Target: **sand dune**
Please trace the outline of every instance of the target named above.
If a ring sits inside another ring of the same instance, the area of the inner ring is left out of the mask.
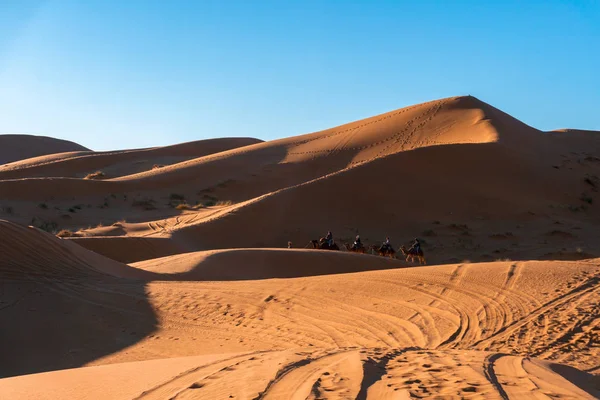
[[[78,144],[69,141],[42,136],[24,135],[2,134],[0,137],[0,165],[29,158],[48,154],[81,151],[88,151],[90,150]]]
[[[42,164],[48,164],[54,162],[58,162],[69,159],[86,155],[94,154],[95,152],[91,150],[87,150],[83,151],[72,151],[48,154],[27,158],[12,162],[0,165],[0,172],[22,169]]]
[[[174,255],[180,253],[184,253],[190,251],[186,247],[179,245],[175,242],[167,238],[153,237],[135,237],[124,236],[120,237],[105,237],[79,238],[65,239],[68,241],[76,243],[87,249],[103,255],[111,259],[124,263],[132,263],[141,260],[151,260],[156,258]]]
[[[217,356],[230,359],[224,364],[212,363],[205,369],[203,360],[167,360],[146,365],[117,364],[101,369],[66,371],[0,381],[0,393],[19,393],[20,398],[33,398],[42,391],[50,395],[86,393],[92,397],[101,380],[123,371],[123,380],[130,371],[148,368],[155,380],[139,376],[131,385],[113,385],[114,397],[135,396],[163,398],[180,393],[193,397],[227,398],[230,394],[249,399],[261,393],[264,398],[289,398],[293,395],[324,397],[349,394],[380,398],[393,391],[405,394],[532,398],[543,393],[557,397],[595,398],[598,394],[593,376],[567,367],[541,363],[530,356],[593,371],[598,368],[598,347],[588,345],[597,342],[600,263],[595,260],[587,262],[549,262],[462,264],[283,279],[228,282],[147,282],[144,300],[128,281],[49,281],[24,296],[12,309],[54,307],[48,289],[72,299],[61,307],[67,312],[56,320],[58,327],[35,333],[27,339],[34,343],[54,330],[60,331],[70,312],[92,301],[94,318],[109,326],[124,326],[124,333],[148,318],[142,313],[128,313],[126,323],[115,318],[111,307],[116,297],[121,305],[140,300],[151,309],[156,322],[154,328],[141,336],[135,331],[136,341],[122,350],[92,361],[91,365],[203,354],[250,353],[246,358],[231,354]],[[155,264],[162,274],[179,273],[189,268],[169,261]],[[333,254],[327,264],[347,265],[347,257],[367,258],[353,255]],[[30,359],[33,366],[40,350],[24,345],[20,352]],[[279,267],[306,271],[307,266],[281,259]],[[72,354],[73,361],[85,357],[85,347]],[[41,384],[52,380],[50,392]],[[232,253],[243,261],[249,255]],[[315,252],[317,257],[327,253]]]
[[[281,249],[233,249],[227,250],[187,253],[164,257],[131,264],[133,267],[167,276],[177,280],[216,280],[220,281],[283,278],[323,275],[395,268],[400,268],[406,266],[401,261],[386,258],[363,255],[325,251]]]
[[[480,146],[476,149],[464,145],[429,148],[403,153],[381,159],[323,178],[276,192],[242,205],[231,212],[212,219],[201,219],[188,225],[180,224],[172,229],[173,239],[188,243],[196,242],[200,249],[228,247],[282,246],[289,240],[302,246],[308,241],[332,229],[339,241],[350,241],[358,232],[371,241],[380,242],[387,236],[391,236],[398,245],[424,232],[432,238],[424,238],[432,245],[440,235],[461,236],[466,245],[464,249],[454,245],[455,257],[470,258],[489,254],[505,245],[489,237],[494,234],[510,232],[511,238],[505,241],[510,243],[523,234],[519,226],[525,223],[538,225],[537,229],[550,233],[556,227],[547,212],[554,211],[557,217],[578,218],[577,214],[567,209],[566,204],[580,205],[578,197],[586,190],[583,174],[578,182],[567,174],[553,173],[550,165],[541,167],[526,159],[519,158],[499,148]],[[597,221],[599,213],[592,209],[579,214],[585,219]],[[387,171],[394,171],[393,183],[386,184]],[[369,195],[355,196],[357,188]],[[563,204],[564,210],[550,210]],[[536,237],[534,243],[539,246],[540,237]],[[555,243],[548,243],[549,252]],[[228,233],[235,230],[237,234],[232,236]],[[412,178],[416,170],[419,178]],[[556,191],[557,184],[564,190]]]
[[[155,275],[106,258],[68,241],[59,239],[36,228],[26,227],[0,220],[0,316],[2,323],[0,346],[3,361],[0,365],[0,376],[22,374],[80,365],[98,358],[109,352],[118,350],[139,339],[115,326],[133,326],[140,334],[151,332],[154,323],[152,310],[142,301],[144,281]],[[102,288],[110,282],[117,287],[125,285],[130,293],[126,297]],[[139,316],[139,320],[130,325],[131,314]]]
[[[469,95],[432,101],[306,135],[265,142],[247,138],[200,141],[158,148],[95,153],[82,148],[69,148],[0,166],[0,355],[0,398],[22,399],[55,398],[241,398],[245,399],[336,398],[600,398],[600,310],[600,257],[599,231],[600,139],[598,132],[570,130],[542,132]],[[419,236],[429,265],[417,266],[400,255],[394,259],[349,253],[344,247],[359,232],[365,245],[378,245],[389,235],[395,249]],[[343,252],[311,250],[309,241],[324,235],[330,229]],[[106,173],[102,180],[82,179],[98,169]],[[64,228],[61,239],[50,234]]]
[[[13,163],[0,168],[0,180],[28,178],[35,177],[77,177],[82,178],[99,170],[105,174],[104,179],[117,177],[151,169],[155,166],[162,166],[231,149],[261,142],[257,139],[247,138],[225,138],[223,139],[211,139],[185,143],[169,146],[145,149],[105,152],[77,153],[66,153],[62,159],[57,155],[43,156],[24,160],[18,163]]]
[[[66,240],[62,240],[54,236],[33,227],[26,228],[4,220],[0,220],[0,252],[2,256],[0,260],[0,279],[35,279],[40,278],[69,279],[104,274],[117,277],[136,278],[147,278],[153,275],[129,267],[95,253]]]
[[[347,241],[359,232],[375,243],[390,235],[397,245],[425,233],[434,262],[455,262],[467,259],[484,261],[507,258],[530,259],[557,253],[600,255],[596,241],[585,239],[597,234],[598,211],[593,205],[600,182],[600,165],[592,155],[600,150],[599,135],[589,131],[580,134],[544,133],[526,125],[474,97],[456,97],[409,107],[314,134],[250,145],[132,175],[101,181],[59,178],[0,181],[4,201],[18,212],[6,217],[21,223],[31,223],[31,215],[55,222],[58,226],[81,231],[81,236],[161,236],[157,249],[144,256],[147,241],[131,240],[134,257],[110,250],[112,239],[96,241],[77,239],[81,245],[128,263],[175,253],[231,247],[284,247],[289,239],[301,245],[331,229],[339,241]],[[136,224],[135,231],[94,229],[98,223],[109,225],[123,219]],[[200,210],[176,211],[173,195],[192,205],[199,203],[210,206]],[[220,201],[236,203],[229,214],[209,205]],[[559,243],[546,235],[557,229],[572,235]],[[57,211],[39,211],[39,200]],[[115,248],[128,239],[115,239]],[[357,189],[370,195],[355,196]],[[77,204],[82,210],[69,212]],[[150,211],[135,204],[149,205]],[[148,221],[147,229],[139,226]]]
[[[296,184],[352,165],[399,152],[427,146],[456,143],[482,143],[493,142],[498,139],[498,133],[486,118],[486,110],[491,107],[471,97],[460,97],[435,101],[405,108],[317,133],[252,145],[239,149],[235,149],[137,174],[118,178],[120,191],[129,191],[134,185],[137,190],[164,188],[166,184],[172,188],[182,185],[199,184],[199,189],[205,189],[225,181],[263,172],[267,166],[307,163],[303,169],[310,165],[313,171],[295,171],[287,176],[286,181],[292,179]],[[81,190],[70,190],[65,194],[62,186],[60,190],[42,189],[41,196],[68,196],[81,194]],[[27,196],[16,187],[11,187],[11,193]],[[271,182],[264,182],[270,190],[279,188]],[[282,179],[266,175],[269,181]],[[522,124],[524,130],[532,129]],[[9,183],[1,183],[9,188]]]

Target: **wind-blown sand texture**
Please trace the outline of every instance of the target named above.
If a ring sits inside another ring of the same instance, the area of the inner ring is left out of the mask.
[[[421,104],[313,134],[266,142],[244,138],[194,142],[161,148],[101,153],[47,155],[0,166],[0,378],[0,399],[96,398],[101,399],[223,399],[594,398],[600,397],[600,255],[597,187],[600,183],[600,135],[589,131],[540,132],[472,97],[457,97]],[[358,232],[367,245],[378,244],[389,235],[395,248],[417,236],[422,240],[428,266],[406,262],[401,254],[393,259],[344,250]],[[342,252],[313,250],[308,242],[323,235],[331,229]],[[103,179],[83,179],[96,170],[104,171]],[[69,230],[58,238],[45,231]]]

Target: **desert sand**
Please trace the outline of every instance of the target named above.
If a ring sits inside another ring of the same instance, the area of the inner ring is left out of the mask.
[[[469,95],[432,101],[311,134],[264,142],[253,138],[223,138],[148,149],[96,152],[75,146],[46,153],[21,154],[0,167],[0,352],[0,398],[10,399],[234,399],[600,398],[600,214],[597,207],[600,182],[600,133],[567,129],[542,132]],[[409,263],[399,251],[393,258],[349,252],[346,247],[358,233],[367,246],[378,245],[389,235],[395,249],[420,238],[428,264]],[[309,242],[330,230],[341,251],[314,250]],[[18,137],[9,138],[18,147]]]
[[[4,135],[0,135],[0,164],[9,164],[13,162],[40,156],[51,155],[55,156],[61,153],[69,153],[73,155],[90,153],[90,150],[76,143],[70,141],[42,136],[8,134]],[[64,154],[60,157],[68,157]]]

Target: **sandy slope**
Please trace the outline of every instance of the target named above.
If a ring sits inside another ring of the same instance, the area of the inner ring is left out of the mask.
[[[496,141],[497,133],[487,121],[480,101],[469,97],[438,100],[405,108],[317,133],[262,143],[180,163],[156,170],[152,170],[118,179],[119,185],[111,186],[123,191],[164,188],[166,184],[171,188],[194,184],[198,189],[206,189],[228,180],[246,179],[257,173],[262,175],[261,193],[281,187],[281,181],[299,183],[354,164],[402,151],[425,146],[454,143],[482,143]],[[90,189],[71,188],[68,180],[65,184],[55,181],[51,187],[36,181],[0,185],[11,189],[12,196],[24,199],[28,198],[27,186],[36,185],[41,192],[36,197],[62,197],[82,194]],[[268,174],[268,166],[282,166],[274,175]],[[96,182],[95,186],[102,186],[102,182]],[[280,177],[281,173],[285,173],[286,177]]]
[[[0,381],[0,394],[7,398],[35,399],[77,398],[85,394],[86,399],[228,399],[327,399],[331,398],[362,399],[401,399],[437,397],[502,399],[500,398],[566,398],[591,399],[598,393],[590,376],[564,366],[519,356],[471,351],[439,351],[410,349],[384,350],[339,349],[327,351],[312,350],[257,352],[239,355],[235,354],[178,358],[75,369],[23,377],[10,378]],[[38,387],[30,387],[34,380]]]
[[[554,360],[568,361],[584,369],[597,368],[598,348],[588,346],[598,338],[598,312],[593,308],[599,294],[598,281],[600,271],[595,261],[578,263],[548,262],[465,264],[402,269],[279,280],[210,283],[156,282],[148,285],[148,298],[159,316],[169,326],[185,326],[192,331],[194,325],[208,327],[214,323],[219,328],[203,338],[192,335],[198,340],[207,341],[237,338],[230,346],[255,350],[263,348],[261,343],[270,342],[269,347],[349,347],[406,347],[475,349],[530,353]],[[309,260],[300,252],[288,256],[286,261],[275,265],[280,268],[300,269],[309,274]],[[247,269],[263,269],[260,257],[252,259],[242,252],[229,257],[239,257],[239,264]],[[182,331],[176,336],[181,344],[191,339]],[[346,265],[343,254],[339,254],[339,260],[328,262]],[[172,336],[167,328],[160,337]],[[166,269],[171,263],[165,259]]]
[[[75,278],[81,276],[98,276],[105,275],[123,278],[150,278],[153,274],[136,270],[81,247],[72,242],[60,239],[33,227],[26,228],[8,221],[0,220],[0,253],[3,257],[0,261],[0,278],[5,279],[16,278],[20,279],[36,277],[43,278]]]
[[[121,364],[99,369],[69,371],[0,380],[0,392],[28,399],[44,394],[50,398],[64,395],[102,397],[102,384],[116,373],[123,384],[113,383],[111,390],[115,398],[171,398],[175,395],[193,398],[253,398],[260,393],[263,398],[327,398],[351,396],[382,398],[388,395],[446,395],[494,398],[531,398],[544,394],[555,397],[594,398],[594,377],[570,368],[541,363],[530,356],[594,372],[599,367],[600,317],[598,313],[600,266],[598,260],[579,262],[546,262],[463,264],[311,276],[321,273],[312,266],[321,255],[332,273],[354,268],[350,258],[369,269],[384,261],[370,256],[290,250],[245,250],[176,256],[146,263],[145,267],[171,280],[178,273],[184,279],[201,279],[209,269],[238,268],[239,275],[265,272],[264,268],[287,270],[286,274],[307,275],[301,278],[211,282],[147,281],[99,278],[94,274],[50,276],[41,281],[32,270],[15,267],[34,264],[23,248],[5,268],[13,272],[9,285],[4,281],[2,318],[4,322],[2,351],[10,362],[2,364],[5,377],[19,371],[47,369],[50,354],[69,354],[68,358],[53,356],[53,368],[81,365],[82,361],[92,365],[205,354],[253,353],[247,356],[223,355],[224,363],[195,359],[168,360],[139,365]],[[81,256],[80,269],[110,272]],[[51,245],[33,242],[41,257],[66,240]],[[20,243],[26,233],[9,226],[2,229]],[[105,357],[90,357],[90,353],[104,349]],[[125,378],[135,370],[139,376],[129,383]],[[52,317],[53,323],[40,328],[39,324]],[[147,368],[153,380],[138,372]],[[94,262],[110,263],[100,256]],[[14,319],[23,314],[37,317]],[[113,342],[112,337],[130,340]],[[223,262],[210,261],[217,255]]]
[[[209,281],[247,280],[277,278],[285,278],[376,270],[405,267],[405,263],[387,258],[326,251],[283,249],[233,249],[212,251],[186,253],[149,260],[131,264],[131,266],[147,271],[163,275],[162,279],[170,279],[196,281],[200,280]]]
[[[430,245],[439,241],[448,245],[448,240],[437,240],[436,236],[454,233],[468,245],[458,250],[459,245],[451,246],[455,257],[493,256],[493,251],[515,242],[523,244],[525,240],[531,240],[530,245],[540,245],[546,234],[554,230],[571,229],[555,225],[555,221],[577,218],[577,214],[567,209],[558,209],[559,205],[578,204],[577,196],[585,190],[583,179],[578,181],[557,173],[550,178],[548,171],[554,171],[549,165],[543,168],[513,156],[501,149],[490,147],[470,148],[464,145],[453,147],[438,147],[402,153],[368,163],[321,179],[273,193],[240,206],[231,213],[176,226],[171,229],[174,239],[188,243],[197,243],[200,249],[220,247],[248,247],[283,244],[290,240],[302,247],[310,239],[331,229],[339,240],[349,241],[357,232],[372,241],[381,241],[388,236],[401,243],[425,232]],[[598,222],[599,213],[593,209],[581,213],[583,227],[590,221]],[[386,186],[384,177],[387,171],[395,171],[395,183]],[[544,252],[554,248],[555,242],[541,247]],[[525,233],[521,233],[523,224],[534,225]],[[507,235],[507,240],[501,240],[491,235]],[[532,233],[536,236],[533,240],[521,237]],[[419,171],[419,180],[411,178],[415,171]],[[367,195],[355,196],[356,189]],[[439,164],[431,164],[432,159],[438,160]],[[235,230],[237,234],[232,236],[228,233]],[[564,190],[556,191],[557,184]],[[452,160],[464,161],[455,164]]]
[[[88,362],[136,341],[128,332],[115,332],[115,323],[135,327],[140,332],[151,332],[153,325],[153,313],[144,300],[144,281],[155,276],[150,273],[132,268],[85,249],[71,242],[59,239],[43,231],[0,220],[0,317],[2,328],[0,332],[0,352],[3,360],[0,364],[0,376],[22,374],[78,365],[82,362]],[[101,289],[110,282],[117,287],[126,281],[129,289],[127,297]],[[145,317],[130,325],[130,314]],[[78,293],[88,291],[87,286],[93,287],[83,301]]]
[[[88,151],[90,150],[78,144],[69,141],[42,136],[6,134],[2,134],[0,137],[0,165],[29,158],[48,154],[81,151]]]
[[[597,132],[566,130],[543,133],[474,98],[469,96],[435,100],[315,133],[262,143],[252,139],[215,139],[159,148],[99,153],[80,151],[36,157],[0,167],[0,219],[0,267],[0,378],[0,398],[428,398],[599,398],[600,348],[600,253],[599,236],[600,136]],[[378,244],[389,234],[395,247],[421,237],[430,266],[415,267],[402,259],[305,249],[309,242],[331,229],[340,246],[360,233],[365,244]],[[50,230],[70,228],[76,237],[59,239],[27,224]],[[101,181],[80,179],[97,168],[106,172],[109,178]],[[294,249],[283,249],[291,239]],[[169,164],[152,170],[152,164]]]
[[[339,242],[349,241],[359,232],[368,243],[378,243],[389,235],[397,246],[419,235],[425,240],[432,262],[456,262],[466,259],[483,261],[507,258],[517,259],[577,257],[578,248],[589,257],[600,252],[595,239],[600,216],[594,206],[579,210],[581,206],[588,207],[579,199],[587,190],[592,202],[598,195],[584,180],[585,175],[594,173],[599,168],[590,164],[563,171],[552,168],[551,163],[536,165],[537,161],[516,156],[502,148],[479,144],[477,148],[462,146],[441,146],[402,153],[380,159],[312,181],[273,192],[222,210],[203,209],[152,222],[142,231],[144,235],[162,235],[190,251],[232,247],[284,247],[289,239],[298,247],[304,247],[310,238],[317,238],[331,229]],[[390,170],[397,170],[398,183],[386,185],[382,177]],[[420,172],[418,181],[412,179],[413,169]],[[356,190],[369,194],[356,196]],[[87,247],[86,238],[79,242]],[[131,236],[140,234],[132,229]],[[94,229],[85,234],[97,234]],[[105,244],[110,248],[110,239]],[[403,165],[411,168],[397,168]]]
[[[104,179],[112,178],[148,170],[151,170],[154,165],[166,165],[178,163],[182,161],[224,151],[231,149],[261,142],[260,140],[251,138],[223,138],[197,141],[168,146],[145,149],[116,151],[109,152],[68,153],[63,155],[53,155],[36,157],[5,165],[0,168],[0,180],[15,179],[35,177],[84,177],[88,174],[101,170],[105,175]]]

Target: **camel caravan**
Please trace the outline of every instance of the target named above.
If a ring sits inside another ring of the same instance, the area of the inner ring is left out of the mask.
[[[362,243],[359,235],[357,235],[353,244],[344,243],[344,247],[346,251],[364,254],[369,254],[378,255],[383,257],[398,258],[397,253],[391,244],[388,236],[381,246],[373,245],[366,247]],[[403,245],[398,248],[407,262],[413,262],[417,261],[421,264],[426,264],[426,260],[419,240],[416,237],[411,247],[407,249]],[[334,250],[339,251],[340,247],[334,242],[332,233],[328,232],[326,236],[319,239],[313,239],[303,248],[310,248],[324,250]],[[288,248],[292,248],[292,242],[288,241]]]

